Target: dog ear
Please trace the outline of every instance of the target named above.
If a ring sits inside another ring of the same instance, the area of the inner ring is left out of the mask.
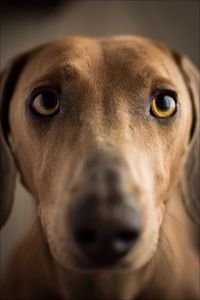
[[[10,213],[13,201],[15,184],[16,170],[13,156],[12,155],[8,140],[9,134],[9,123],[8,121],[9,105],[12,96],[16,85],[23,67],[27,59],[27,55],[24,54],[17,57],[6,66],[5,70],[1,73],[0,80],[0,229],[6,221]]]
[[[200,182],[199,184],[200,176],[200,123],[199,119],[200,99],[200,80],[199,71],[190,60],[190,59],[185,56],[175,53],[173,53],[174,58],[181,72],[189,93],[192,107],[193,119],[191,126],[191,132],[190,141],[188,147],[188,151],[185,163],[182,181],[181,183],[183,192],[183,199],[188,213],[195,223],[200,224]]]

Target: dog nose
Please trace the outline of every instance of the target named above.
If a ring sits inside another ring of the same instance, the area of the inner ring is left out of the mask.
[[[72,215],[72,229],[74,241],[83,255],[95,263],[100,266],[105,266],[114,264],[129,252],[139,239],[141,231],[141,222],[138,209],[132,207],[124,201],[117,201],[117,205],[113,205],[113,198],[110,202],[109,199],[104,202],[96,197],[92,196],[78,201],[79,205],[77,205]]]

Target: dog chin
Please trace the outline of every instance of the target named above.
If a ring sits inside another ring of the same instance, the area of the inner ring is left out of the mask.
[[[134,268],[133,267],[131,263],[131,260],[124,258],[116,263],[116,262],[109,261],[105,261],[101,260],[97,262],[98,261],[91,261],[86,259],[78,258],[74,258],[71,262],[69,268],[74,270],[77,271],[89,272],[96,271],[116,271],[123,272],[130,271]]]
[[[63,256],[61,255],[56,255],[55,259],[58,265],[63,269],[67,271],[71,271],[83,273],[86,272],[86,273],[95,272],[117,272],[121,273],[132,272],[137,271],[142,268],[147,264],[148,264],[152,257],[154,253],[152,253],[152,255],[148,257],[144,258],[144,257],[140,258],[139,261],[134,262],[133,257],[135,255],[128,255],[124,257],[120,260],[116,262],[100,260],[99,261],[95,261],[79,256],[70,255],[66,258],[62,260],[59,259]]]

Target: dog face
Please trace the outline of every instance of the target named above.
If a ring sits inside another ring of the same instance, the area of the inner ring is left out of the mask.
[[[193,116],[191,98],[181,73],[170,51],[154,43],[144,39],[131,37],[114,37],[105,39],[71,38],[61,40],[42,46],[28,53],[26,62],[20,75],[10,102],[9,121],[13,151],[24,182],[36,199],[39,218],[51,252],[56,261],[65,268],[86,269],[94,269],[103,267],[139,269],[151,259],[157,248],[160,228],[164,215],[165,202],[180,178],[186,151],[189,141]]]

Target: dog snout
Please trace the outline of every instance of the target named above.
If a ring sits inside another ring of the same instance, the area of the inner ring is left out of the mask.
[[[126,197],[121,195],[111,195],[106,198],[102,198],[98,195],[91,195],[78,200],[72,215],[71,227],[72,231],[73,239],[80,252],[83,256],[99,266],[105,266],[115,264],[130,251],[139,239],[141,231],[141,220],[139,212],[135,205],[131,206],[129,203],[130,199],[126,199]],[[116,202],[113,201],[114,197],[118,198]]]

